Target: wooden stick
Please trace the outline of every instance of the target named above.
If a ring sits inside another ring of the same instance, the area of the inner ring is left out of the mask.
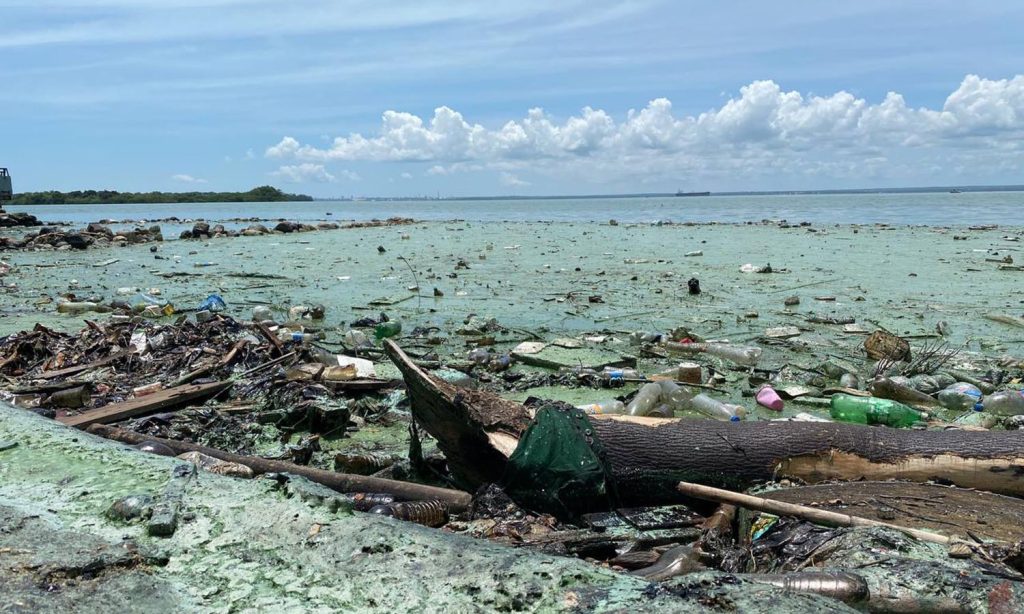
[[[234,454],[221,450],[187,442],[153,437],[126,430],[95,423],[87,429],[89,433],[131,445],[153,440],[163,444],[178,454],[195,451],[226,461],[249,466],[255,474],[274,473],[288,473],[302,476],[342,493],[357,492],[388,493],[407,500],[439,500],[445,502],[452,513],[459,513],[467,509],[472,498],[470,494],[463,491],[374,477],[340,473],[295,464],[288,462]]]
[[[927,531],[909,528],[856,516],[819,509],[811,507],[772,500],[687,482],[680,482],[676,488],[684,495],[717,502],[731,504],[750,509],[782,516],[790,516],[827,526],[847,527],[858,526],[881,526],[899,531],[926,542],[948,545],[953,541],[949,537]]]
[[[152,394],[86,411],[78,415],[57,417],[58,421],[68,426],[84,429],[92,424],[113,422],[140,415],[177,407],[206,399],[225,390],[233,384],[230,380],[197,385],[188,384],[162,390]]]
[[[192,371],[169,383],[167,387],[174,387],[186,384],[206,375],[233,362],[242,348],[247,344],[247,340],[243,339],[238,341],[226,355],[218,362]]]

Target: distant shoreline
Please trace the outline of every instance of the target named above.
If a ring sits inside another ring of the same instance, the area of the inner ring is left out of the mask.
[[[801,195],[886,194],[915,193],[948,193],[952,190],[957,190],[962,193],[975,192],[1015,192],[1024,191],[1024,185],[996,185],[994,186],[948,186],[877,188],[805,190],[745,191],[734,191],[712,192],[707,196],[695,196],[685,195],[686,198],[712,198],[722,196],[778,196]],[[313,198],[315,202],[337,202],[440,201],[495,201],[518,200],[554,200],[638,198],[676,198],[680,196],[675,193],[660,193],[581,194],[577,195],[545,195],[533,196],[511,195],[445,197],[367,197],[347,198],[343,197]]]
[[[90,190],[65,192],[53,191],[16,193],[12,200],[4,202],[5,206],[137,204],[141,205],[156,204],[205,203],[237,202],[242,203],[269,202],[310,202],[314,200],[311,196],[300,194],[289,194],[271,186],[261,186],[245,192],[121,192],[110,190]]]

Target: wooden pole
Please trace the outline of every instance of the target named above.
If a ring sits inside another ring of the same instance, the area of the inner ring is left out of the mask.
[[[255,474],[272,473],[288,473],[302,476],[342,493],[359,492],[385,493],[409,500],[439,500],[445,503],[451,513],[459,513],[467,509],[472,498],[468,492],[381,478],[340,473],[295,464],[287,462],[234,454],[217,449],[187,442],[153,437],[130,431],[100,424],[94,424],[87,429],[89,433],[124,443],[136,444],[148,441],[160,442],[178,454],[186,452],[195,451],[226,461],[249,466]]]
[[[861,517],[794,504],[767,499],[687,482],[679,482],[677,489],[684,495],[701,499],[724,503],[781,516],[790,516],[827,526],[845,527],[860,526],[881,526],[899,531],[926,542],[948,545],[953,541],[950,537],[926,531],[904,527]]]

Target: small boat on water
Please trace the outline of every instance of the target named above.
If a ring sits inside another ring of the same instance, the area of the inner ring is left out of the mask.
[[[954,188],[950,190],[949,189],[949,193],[954,194],[958,194],[962,193],[962,190]]]
[[[704,192],[685,192],[680,190],[676,192],[675,196],[680,197],[695,197],[710,196],[711,193],[706,191]]]

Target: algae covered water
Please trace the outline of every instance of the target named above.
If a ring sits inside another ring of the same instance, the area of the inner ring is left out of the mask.
[[[453,220],[482,221],[568,221],[578,222],[617,220],[621,222],[741,222],[785,219],[792,222],[927,225],[1017,224],[1024,205],[1024,191],[964,192],[731,195],[700,197],[651,196],[644,197],[464,200],[323,201],[287,203],[190,203],[168,204],[27,206],[19,209],[50,222],[64,221],[80,225],[106,218],[115,219],[150,220],[167,218],[225,220],[236,218],[286,219],[301,221],[321,220],[329,218],[363,220],[396,216],[433,221]]]

